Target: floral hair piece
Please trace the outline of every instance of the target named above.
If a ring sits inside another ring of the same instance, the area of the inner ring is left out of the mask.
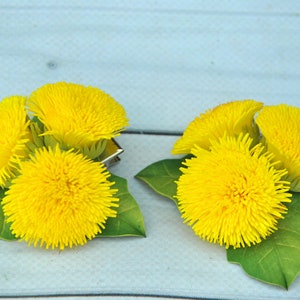
[[[239,263],[250,276],[266,282],[288,288],[300,271],[300,193],[300,153],[299,149],[300,139],[300,108],[283,104],[271,106],[266,106],[254,100],[240,100],[222,104],[201,114],[192,121],[174,145],[172,153],[184,155],[175,159],[166,159],[152,164],[138,173],[136,177],[148,184],[154,191],[174,201],[185,223],[193,228],[194,233],[202,239],[225,247],[228,261]]]
[[[31,245],[60,250],[83,244],[95,237],[110,236],[145,236],[145,231],[143,217],[138,205],[129,192],[126,180],[110,173],[107,167],[112,158],[121,152],[119,146],[114,140],[129,123],[124,108],[110,96],[99,89],[72,83],[59,82],[44,85],[32,93],[28,98],[21,96],[7,97],[0,102],[0,126],[4,143],[0,150],[0,195],[1,201],[0,212],[0,238],[7,240],[21,239]]]

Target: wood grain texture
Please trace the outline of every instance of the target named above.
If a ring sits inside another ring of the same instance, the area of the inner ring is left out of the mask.
[[[80,1],[0,0],[0,98],[15,94],[28,95],[41,85],[49,82],[66,81],[96,86],[109,93],[124,106],[128,113],[132,130],[170,132],[182,131],[193,118],[201,112],[220,103],[237,99],[256,99],[268,104],[283,103],[299,105],[300,84],[300,0],[284,1],[272,0],[252,1],[201,1],[197,0],[175,1],[140,0],[128,1]],[[0,296],[20,296],[59,295],[63,298],[72,295],[113,295],[110,299],[127,293],[128,299],[137,295],[180,296],[199,298],[254,299],[299,299],[299,277],[288,292],[258,282],[247,277],[239,267],[226,262],[224,249],[199,241],[183,223],[174,204],[155,194],[132,177],[142,169],[154,161],[168,157],[176,137],[143,135],[121,135],[120,142],[125,151],[120,164],[110,170],[129,179],[129,188],[138,201],[144,214],[148,237],[144,239],[121,239],[93,240],[84,247],[57,253],[27,247],[24,243],[9,243],[0,241],[1,255]]]
[[[25,4],[21,1],[5,1],[0,2],[0,65],[1,69],[0,84],[1,97],[13,94],[28,94],[44,83],[62,80],[97,86],[109,93],[125,106],[131,121],[131,128],[167,131],[182,131],[194,117],[208,108],[223,102],[239,99],[253,98],[270,104],[283,102],[291,104],[299,104],[300,52],[299,34],[300,30],[300,5],[298,1],[262,1],[242,2],[238,5],[236,1],[217,2],[187,1],[165,1],[161,4],[156,1],[92,1],[88,4],[83,1],[65,1],[63,5],[56,1],[29,1]]]
[[[74,295],[88,296],[99,295],[111,295],[111,299],[125,299],[122,294],[130,296],[132,300],[138,295],[143,299],[153,296],[170,297],[189,297],[193,299],[219,299],[250,300],[259,299],[270,300],[299,299],[300,289],[300,277],[296,279],[288,291],[277,287],[265,284],[251,278],[237,265],[227,262],[225,249],[218,246],[199,239],[188,226],[184,224],[176,207],[172,201],[156,194],[141,182],[132,177],[143,168],[154,161],[170,157],[169,152],[177,137],[123,134],[117,141],[127,150],[121,155],[121,162],[113,167],[111,171],[116,174],[127,178],[130,191],[137,200],[144,215],[147,233],[147,238],[135,238],[95,239],[84,246],[65,250],[61,252],[29,247],[23,242],[0,242],[1,255],[0,260],[1,269],[0,274],[0,293],[1,297],[15,295],[24,296],[55,295],[67,299],[75,299]]]

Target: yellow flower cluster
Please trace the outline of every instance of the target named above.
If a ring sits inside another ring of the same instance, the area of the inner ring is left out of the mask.
[[[6,191],[1,203],[7,222],[11,223],[10,229],[15,236],[26,241],[30,244],[44,246],[52,249],[57,248],[62,249],[76,245],[82,245],[102,231],[108,218],[115,217],[119,199],[113,196],[118,191],[110,187],[115,184],[108,179],[110,175],[104,164],[95,160],[105,150],[106,142],[118,135],[127,126],[128,122],[124,108],[110,96],[99,89],[71,83],[60,82],[45,85],[35,91],[28,97],[14,96],[3,99],[0,103],[0,124],[2,135],[0,151],[0,187]]]
[[[176,142],[172,151],[175,154],[188,154],[192,156],[186,159],[181,169],[182,174],[177,182],[177,196],[179,209],[186,223],[190,225],[198,236],[211,242],[235,248],[249,246],[259,243],[277,230],[278,219],[284,218],[287,209],[284,203],[291,202],[289,190],[300,192],[300,152],[299,148],[300,140],[300,108],[284,105],[265,106],[261,103],[253,100],[243,101],[235,101],[220,105],[201,115],[191,122],[180,139]]]
[[[27,144],[31,139],[31,134],[29,128],[29,122],[25,108],[26,97],[13,96],[3,99],[0,103],[0,125],[2,137],[0,144],[0,186],[3,187],[7,186],[12,178],[16,175],[19,161],[28,157],[29,150]]]
[[[58,143],[66,149],[74,148],[80,150],[86,154],[92,159],[99,156],[103,151],[108,140],[118,135],[128,124],[124,108],[110,96],[97,88],[84,86],[71,83],[60,82],[55,84],[46,84],[32,93],[27,102],[29,109],[43,124],[43,134],[46,144],[51,145]]]

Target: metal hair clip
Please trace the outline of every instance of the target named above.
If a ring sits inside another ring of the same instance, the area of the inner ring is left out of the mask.
[[[107,169],[108,168],[113,165],[119,161],[120,161],[119,155],[124,152],[124,148],[123,150],[118,143],[113,139],[109,140],[108,139],[106,147],[104,151],[100,156],[99,159],[102,163],[106,165]]]

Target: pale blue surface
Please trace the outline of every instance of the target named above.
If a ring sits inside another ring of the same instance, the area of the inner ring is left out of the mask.
[[[77,1],[15,1],[1,0],[0,5],[0,88],[1,98],[14,94],[27,95],[44,83],[60,81],[70,81],[99,87],[109,93],[124,106],[128,113],[131,125],[130,129],[163,131],[182,131],[194,117],[208,108],[227,101],[252,98],[269,104],[286,103],[299,106],[300,80],[300,1]],[[148,237],[144,239],[115,239],[95,240],[83,247],[60,253],[31,248],[22,243],[8,243],[0,241],[0,295],[107,294],[115,293],[242,299],[299,299],[300,291],[299,277],[288,292],[261,283],[247,277],[239,266],[227,263],[224,250],[201,241],[194,236],[189,228],[183,224],[174,205],[153,193],[132,177],[140,170],[151,162],[168,156],[176,137],[133,135],[125,135],[120,138],[120,143],[125,149],[121,163],[112,170],[118,175],[129,178],[130,189],[138,201],[145,215]]]
[[[300,59],[299,29],[300,25],[299,10],[299,1],[241,1],[183,1],[165,1],[161,4],[156,1],[92,1],[90,5],[82,1],[66,1],[63,6],[57,1],[48,1],[44,5],[37,1],[28,1],[28,5],[21,1],[2,1],[0,7],[1,11],[0,36],[1,40],[0,55],[1,78],[0,89],[2,97],[15,93],[28,94],[44,83],[63,80],[98,86],[111,94],[125,106],[131,119],[131,126],[136,129],[150,129],[174,131],[182,130],[195,115],[208,108],[222,102],[238,99],[253,98],[270,104],[283,102],[291,104],[298,103]]]

